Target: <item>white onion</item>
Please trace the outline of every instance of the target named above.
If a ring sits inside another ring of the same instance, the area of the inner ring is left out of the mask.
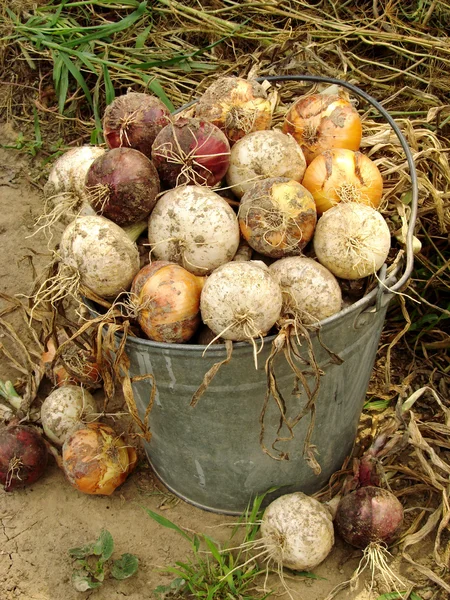
[[[227,202],[217,194],[206,187],[189,185],[178,187],[165,193],[158,201],[149,218],[148,237],[152,249],[151,258],[176,262],[195,275],[206,275],[222,264],[232,260],[238,248],[240,235],[237,217]]]
[[[279,259],[270,266],[270,270],[280,284],[283,294],[283,303],[282,314],[286,316],[299,317],[302,323],[311,324],[331,316],[341,310],[342,302],[342,296],[340,287],[334,275],[325,267],[311,258],[296,256]]]
[[[221,266],[212,273],[207,280],[201,294],[200,307],[203,322],[216,334],[225,339],[241,341],[265,335],[272,327],[279,318],[282,304],[282,296],[280,287],[266,266],[259,261],[249,261],[247,262],[231,262]]]
[[[330,512],[318,501],[300,492],[284,495],[273,501],[266,509],[263,516],[260,529],[262,541],[267,550],[268,557],[280,565],[294,570],[309,571],[313,569],[327,557],[334,544],[334,529]]]
[[[101,216],[82,216],[77,218],[68,225],[62,236],[60,244],[60,256],[62,264],[79,273],[80,282],[85,286],[100,296],[106,298],[116,297],[120,292],[128,290],[134,277],[139,270],[140,265],[139,252],[135,243],[130,240],[124,230],[116,224]]]
[[[277,130],[263,130],[248,134],[238,141],[231,149],[230,164],[226,177],[228,185],[232,188],[233,193],[240,198],[250,189],[255,182],[266,178],[285,177],[301,183],[306,167],[306,162],[301,147],[292,137]]]
[[[341,202],[324,213],[318,220],[313,240],[314,250],[319,261],[336,276],[345,279],[360,279],[378,271],[384,263],[390,250],[390,232],[386,222],[381,214],[371,207],[358,203],[351,202],[347,203]]]
[[[85,389],[74,385],[66,385],[56,389],[47,396],[42,405],[41,410],[41,420],[44,431],[47,437],[56,444],[62,445],[69,436],[79,428],[94,420],[97,412],[97,408],[95,400],[91,394]]]

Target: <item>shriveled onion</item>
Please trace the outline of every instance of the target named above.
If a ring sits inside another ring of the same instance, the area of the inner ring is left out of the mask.
[[[133,297],[133,302],[137,308],[139,325],[147,336],[152,340],[169,343],[182,343],[188,341],[194,334],[201,323],[200,314],[200,294],[204,284],[205,278],[196,276],[177,264],[164,261],[155,261],[141,269],[134,279],[131,290]]]
[[[115,489],[125,481],[130,472],[134,469],[137,458],[136,450],[125,442],[112,428],[104,424],[96,422],[76,431],[64,442],[62,457],[63,469],[68,480],[75,488],[84,493],[98,495],[111,495]]]
[[[109,148],[126,147],[134,148],[150,158],[152,145],[156,136],[163,127],[170,122],[170,113],[168,109],[159,98],[148,94],[129,91],[127,94],[117,97],[106,108],[103,119],[103,130],[106,142]]]
[[[271,103],[264,88],[258,82],[237,77],[220,77],[210,85],[200,98],[195,108],[195,115],[212,123],[222,129],[230,141],[235,142],[250,132],[271,128],[272,110]]]
[[[300,492],[280,496],[265,509],[261,523],[261,542],[265,546],[267,559],[274,561],[277,565],[300,571],[310,571],[322,562],[329,554],[334,544],[334,529],[330,512],[317,500]]]
[[[313,259],[305,257],[296,256],[281,259],[274,262],[269,268],[279,283],[283,294],[282,316],[298,318],[302,323],[311,324],[331,316],[341,310],[342,302],[342,296],[340,287],[336,279],[330,271]]]
[[[295,180],[282,177],[276,177],[263,180],[254,184],[242,197],[239,212],[239,223],[242,234],[252,248],[261,254],[277,258],[292,255],[298,255],[312,237],[315,229],[317,218],[316,207],[312,196],[308,190]]]
[[[277,130],[262,130],[248,134],[238,141],[232,148],[230,158],[230,165],[226,175],[227,182],[236,196],[240,198],[252,187],[255,182],[265,178],[286,177],[301,183],[306,167],[306,163],[303,152],[298,144],[292,137]]]
[[[223,338],[238,341],[248,340],[263,336],[268,332],[279,318],[282,304],[282,297],[280,287],[266,266],[258,261],[248,261],[246,262],[229,262],[216,269],[207,279],[201,295],[201,313],[203,322],[216,334]]]
[[[348,202],[359,202],[377,208],[381,202],[383,187],[383,180],[380,172],[375,164],[370,158],[358,151],[354,152],[346,149],[336,149],[329,151],[325,151],[314,159],[306,169],[302,183],[312,194],[316,203],[318,214],[321,214],[341,201]]]
[[[0,482],[4,487],[5,491],[11,491],[17,488],[24,487],[30,485],[40,478],[46,469],[48,457],[47,448],[43,439],[35,429],[24,425],[13,423],[5,427],[0,427]]]
[[[232,259],[239,245],[239,227],[236,215],[227,202],[216,193],[203,186],[181,186],[164,194],[158,201],[149,218],[148,237],[152,250],[152,258],[178,263],[195,275],[206,275],[220,265]]]
[[[73,385],[66,385],[51,392],[45,399],[41,407],[41,422],[45,433],[50,440],[56,444],[62,445],[69,435],[78,429],[83,427],[84,423],[94,420],[97,409],[96,403],[94,398],[86,389]]]
[[[207,121],[196,118],[181,118],[162,129],[157,136],[152,147],[152,159],[162,180],[171,188],[186,184],[204,185],[212,187],[221,181],[228,169],[230,157],[230,146],[225,134],[217,127]]]
[[[360,279],[378,271],[384,263],[390,250],[390,232],[386,222],[381,214],[371,207],[363,204],[351,202],[347,203],[340,203],[327,211],[319,218],[314,235],[313,245],[318,260],[336,276],[345,279]]]
[[[349,100],[338,95],[322,93],[308,96],[303,96],[297,99],[287,112],[283,126],[283,132],[291,134],[301,146],[308,164],[317,156],[324,151],[334,148],[344,148],[357,151],[361,143],[362,133],[361,120],[358,113]]]

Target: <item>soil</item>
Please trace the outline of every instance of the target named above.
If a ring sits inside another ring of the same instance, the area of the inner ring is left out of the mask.
[[[147,515],[145,508],[160,513],[179,526],[193,532],[205,533],[216,540],[224,542],[229,539],[235,517],[226,517],[201,510],[186,503],[167,491],[156,478],[142,454],[138,467],[123,486],[110,497],[86,496],[72,488],[53,460],[44,476],[30,488],[9,493],[0,490],[0,600],[73,600],[84,597],[96,600],[142,600],[155,597],[152,592],[156,586],[170,583],[174,576],[163,571],[168,567],[191,556],[189,543],[175,532],[158,524]],[[37,174],[28,156],[17,151],[2,149],[0,153],[0,242],[3,261],[0,268],[0,290],[10,295],[29,293],[33,275],[30,261],[21,259],[33,253],[35,268],[41,269],[50,259],[45,236],[41,233],[31,237],[36,219],[42,212],[43,198],[38,185],[33,180]],[[134,553],[139,559],[139,569],[136,575],[123,581],[107,580],[101,588],[83,594],[74,589],[71,582],[73,563],[68,553],[70,548],[84,545],[95,540],[103,528],[108,529],[114,538],[117,557],[124,552]],[[315,578],[288,576],[286,580],[294,598],[304,600],[322,600],[338,584],[349,579],[359,562],[362,554],[337,539],[334,549],[326,561],[314,570]],[[368,591],[368,580],[362,576],[357,590],[340,592],[338,599],[375,600],[385,590],[375,582],[374,591]],[[15,380],[18,374],[3,356],[0,362],[0,377]],[[2,136],[5,144],[14,142],[16,134],[10,127],[3,127]],[[267,587],[283,592],[278,577],[270,575]],[[432,549],[423,545],[417,557],[425,562]],[[421,599],[431,598],[431,592],[426,588],[420,591]]]

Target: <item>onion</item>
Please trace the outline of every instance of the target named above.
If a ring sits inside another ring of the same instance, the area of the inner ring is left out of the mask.
[[[245,262],[229,262],[216,269],[207,279],[201,295],[200,307],[203,322],[217,335],[223,338],[238,341],[249,340],[266,335],[279,318],[282,304],[282,296],[280,287],[266,266],[258,261],[249,261]]]
[[[96,422],[88,424],[86,428],[80,429],[75,432],[64,442],[62,458],[63,469],[68,480],[75,488],[86,494],[109,495],[120,485],[125,481],[128,475],[135,467],[137,456],[134,447],[127,445],[121,437],[117,435],[112,428],[104,424]]]
[[[362,129],[361,120],[358,113],[349,100],[338,95],[322,93],[308,96],[303,96],[297,99],[287,112],[283,126],[283,132],[291,134],[301,146],[308,164],[317,156],[324,151],[334,148],[344,148],[357,151],[360,145],[362,136]]]
[[[263,87],[258,82],[236,77],[220,77],[208,87],[196,104],[195,115],[212,123],[222,129],[230,141],[235,142],[250,132],[271,128],[272,110],[271,103]]]
[[[217,127],[209,122],[196,118],[180,118],[174,123],[169,124],[160,131],[156,138],[152,147],[152,158],[161,179],[171,188],[186,184],[204,185],[212,187],[221,181],[227,171],[229,165],[230,149],[229,143],[224,133]]]
[[[86,176],[86,188],[89,193],[89,200],[97,212],[120,225],[129,225],[147,218],[156,203],[156,197],[160,190],[160,182],[155,166],[145,155],[138,151],[130,148],[116,148],[97,158],[92,164]]]
[[[345,279],[359,279],[374,273],[381,268],[388,255],[390,247],[390,234],[389,229],[382,215],[371,207],[357,203],[352,202],[348,203],[340,203],[327,211],[318,220],[313,241],[315,253],[319,262],[329,269],[335,276]]]
[[[265,509],[260,528],[262,542],[266,549],[268,559],[274,561],[277,565],[300,571],[310,571],[322,562],[329,554],[334,544],[334,529],[330,512],[318,501],[300,492],[280,496]]]
[[[269,268],[279,283],[283,294],[282,316],[298,318],[302,323],[311,324],[331,316],[341,310],[342,304],[342,296],[340,286],[331,272],[313,259],[305,257],[296,256],[281,259],[273,263]]]
[[[324,152],[313,160],[306,170],[302,183],[312,194],[316,203],[318,213],[321,214],[341,201],[359,202],[377,208],[381,202],[383,187],[383,180],[378,168],[372,160],[362,153],[344,149],[337,149]]]
[[[95,417],[97,412],[97,408],[95,400],[91,394],[86,390],[80,387],[73,385],[66,385],[55,390],[48,395],[42,404],[41,409],[41,422],[46,435],[54,444],[62,445],[67,438],[75,431],[83,426],[86,421],[92,421]]]
[[[227,182],[234,194],[240,198],[249,190],[256,181],[272,177],[286,177],[301,182],[306,168],[306,162],[301,148],[293,138],[277,130],[255,131],[240,139],[232,148],[230,158],[230,166],[226,175]]]
[[[15,424],[11,424],[0,429],[0,482],[4,487],[5,491],[11,491],[17,488],[30,485],[40,478],[46,469],[48,457],[47,448],[44,441],[37,431],[28,426]]]
[[[264,179],[254,184],[242,197],[239,212],[239,223],[242,235],[253,249],[264,255],[279,258],[284,256],[300,254],[313,235],[317,219],[316,207],[312,195],[301,184],[294,180],[282,177]]]
[[[403,507],[393,493],[385,489],[374,486],[364,486],[344,496],[340,501],[338,505],[335,520],[337,531],[346,542],[358,548],[366,548],[369,544],[374,543],[390,545],[399,535],[403,522]]]
[[[152,145],[156,136],[163,127],[170,122],[170,112],[160,99],[151,95],[129,91],[127,94],[117,97],[106,108],[103,119],[103,131],[108,148],[127,147],[134,148],[150,158]]]
[[[220,265],[232,259],[239,245],[239,227],[236,215],[228,203],[217,194],[207,188],[199,186],[181,186],[164,194],[158,201],[149,219],[148,238],[152,249],[151,253],[154,258],[178,263],[195,275],[206,275]]]
[[[138,313],[138,323],[148,338],[156,341],[170,343],[182,343],[188,341],[194,334],[201,323],[200,314],[200,294],[204,284],[204,278],[196,276],[177,264],[164,261],[155,261],[140,270],[133,281],[131,292],[134,296],[133,302],[136,306]]]
[[[75,280],[79,279],[82,284],[100,296],[106,298],[114,298],[122,291],[126,291],[130,286],[135,275],[139,269],[139,253],[136,246],[119,226],[105,218],[98,216],[86,216],[75,219],[65,230],[60,241],[60,256],[64,271],[69,271]]]

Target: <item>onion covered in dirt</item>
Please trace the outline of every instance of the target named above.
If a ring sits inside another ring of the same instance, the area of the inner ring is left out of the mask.
[[[201,323],[200,312],[200,295],[205,281],[204,277],[196,276],[177,264],[164,261],[154,261],[139,271],[132,284],[131,293],[138,315],[137,319],[140,326],[148,338],[156,341],[170,343],[184,343],[192,337]]]
[[[391,491],[375,486],[364,486],[345,495],[340,501],[338,505],[335,520],[337,531],[346,542],[358,548],[364,549],[372,543],[384,544],[388,546],[399,536],[403,521],[403,506]]]
[[[302,183],[312,194],[316,203],[318,215],[340,202],[357,202],[378,208],[382,199],[383,181],[381,174],[374,162],[361,152],[343,149],[336,149],[329,151],[325,151],[314,159],[306,170]]]
[[[300,571],[310,571],[322,562],[329,554],[334,544],[334,529],[330,512],[318,501],[300,492],[280,496],[265,509],[260,528],[262,542],[266,549],[266,558],[275,562],[277,565]]]
[[[97,408],[94,397],[85,389],[81,387],[73,385],[67,385],[56,389],[47,396],[41,406],[41,421],[45,434],[51,441],[58,445],[63,445],[64,441],[75,431],[96,418]]]
[[[123,483],[136,464],[137,455],[133,446],[127,445],[123,439],[110,427],[104,424],[96,422],[76,431],[64,442],[62,457],[63,469],[68,480],[75,488],[84,493],[98,495],[111,495],[117,487]]]
[[[227,339],[238,341],[249,340],[266,335],[281,315],[282,297],[280,286],[264,264],[257,261],[246,262],[229,262],[216,269],[207,279],[201,295],[200,307],[203,322],[218,336]]]
[[[357,203],[352,202],[348,203],[341,203],[326,211],[319,219],[315,231],[313,243],[317,259],[337,277],[345,279],[359,279],[377,272],[385,262],[390,249],[390,232],[387,224],[382,215],[371,207]]]
[[[220,128],[231,142],[235,142],[245,135],[254,131],[267,129],[271,127],[272,113],[271,103],[262,85],[257,82],[237,77],[220,77],[208,87],[198,101],[195,108],[195,115],[212,123]]]
[[[292,255],[298,255],[313,236],[317,220],[316,208],[312,195],[301,184],[294,180],[282,177],[264,179],[254,184],[242,197],[239,212],[239,225],[242,234],[252,248],[261,254],[275,258]]]
[[[0,482],[4,487],[5,491],[11,491],[17,488],[24,487],[32,484],[40,478],[46,469],[48,457],[47,447],[43,439],[35,429],[21,424],[12,424],[0,428]]]
[[[170,113],[168,109],[158,97],[147,94],[130,91],[126,94],[115,98],[112,103],[107,106],[103,118],[103,131],[106,142],[109,148],[128,147],[138,150],[150,158],[152,145],[155,138],[161,129],[170,122]]]
[[[161,179],[169,188],[187,184],[203,185],[212,187],[221,181],[228,169],[230,157],[230,146],[225,134],[217,127],[207,121],[196,118],[181,118],[162,129],[155,139],[152,149],[152,158]]]
[[[269,268],[279,283],[283,294],[282,316],[298,319],[303,323],[308,324],[316,323],[340,311],[342,306],[342,296],[340,287],[334,275],[322,265],[311,258],[296,256],[281,259],[274,262]]]
[[[96,212],[118,224],[123,226],[132,224],[147,218],[154,206],[160,189],[159,177],[155,167],[149,158],[140,152],[130,148],[117,148],[109,151],[95,160],[89,169],[86,178],[86,186],[89,196],[89,200]]]
[[[286,177],[301,183],[306,167],[306,162],[301,148],[292,137],[277,130],[264,130],[250,133],[238,141],[232,148],[230,158],[230,165],[226,175],[227,182],[236,196],[240,198],[252,187],[254,183],[262,179],[277,177]]]
[[[105,218],[98,216],[86,216],[76,218],[65,230],[61,239],[59,251],[63,267],[62,271],[69,271],[71,277],[75,283],[79,282],[99,296],[106,298],[115,298],[120,292],[128,290],[134,277],[139,269],[139,253],[136,246],[119,226]]]
[[[308,164],[321,153],[332,148],[344,148],[356,151],[360,146],[362,135],[362,129],[361,120],[358,113],[349,100],[338,95],[325,93],[299,97],[287,112],[283,126],[283,132],[291,134],[299,144],[303,151]]]
[[[158,201],[149,219],[148,235],[152,258],[178,263],[195,275],[206,275],[222,264],[232,260],[239,244],[239,227],[236,215],[227,202],[216,193],[203,186],[181,186],[164,194]]]

